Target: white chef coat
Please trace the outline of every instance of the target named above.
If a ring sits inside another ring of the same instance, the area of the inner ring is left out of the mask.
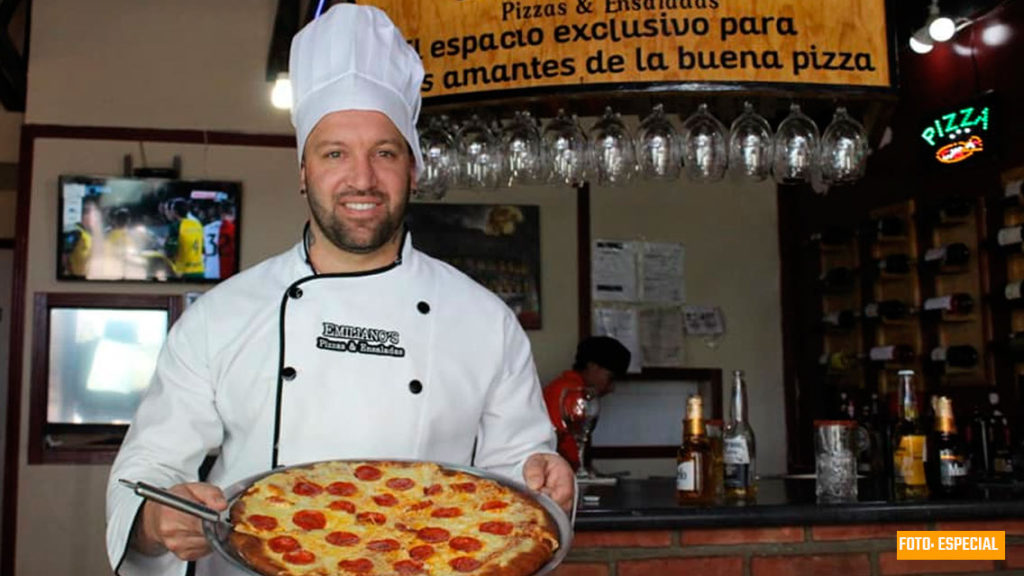
[[[167,487],[197,479],[197,469],[210,450],[221,448],[207,481],[223,488],[273,467],[337,458],[407,458],[473,465],[522,481],[522,465],[529,454],[554,451],[554,433],[546,412],[528,340],[514,315],[501,300],[452,267],[414,249],[407,233],[395,264],[362,274],[315,275],[303,243],[221,283],[191,305],[171,329],[153,378],[113,466],[107,489],[107,546],[111,564],[119,574],[181,575],[187,566],[169,553],[150,558],[126,547],[130,531],[142,500],[116,481],[121,478]],[[197,562],[197,574],[234,574],[235,569],[215,553]]]

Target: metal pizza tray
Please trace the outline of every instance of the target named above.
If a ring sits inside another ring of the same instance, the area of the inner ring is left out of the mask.
[[[509,488],[540,504],[546,511],[557,527],[559,546],[550,560],[532,576],[541,576],[551,573],[566,557],[573,539],[573,527],[567,515],[549,496],[530,490],[523,484],[474,467],[408,459],[380,459],[329,460],[299,464],[279,468],[254,475],[241,480],[230,485],[223,490],[228,503],[228,512],[239,497],[258,481],[272,474],[287,470],[307,467],[324,462],[357,462],[362,463],[385,462],[434,463],[444,469],[462,472],[482,478],[492,480],[501,485]],[[206,538],[214,550],[238,568],[256,576],[261,575],[251,568],[233,547],[229,539],[233,529],[232,525],[224,521],[212,521],[205,518],[202,522]]]

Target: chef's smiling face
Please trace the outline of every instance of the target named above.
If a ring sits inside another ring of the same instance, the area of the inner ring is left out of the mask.
[[[399,243],[402,224],[414,175],[415,163],[405,139],[387,116],[377,111],[346,110],[328,114],[320,120],[309,135],[305,145],[301,173],[301,185],[306,190],[315,234],[325,238],[335,247],[350,254],[369,255],[380,253],[393,257]]]

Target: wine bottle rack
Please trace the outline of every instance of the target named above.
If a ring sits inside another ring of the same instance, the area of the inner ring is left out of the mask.
[[[836,388],[864,388],[864,369],[858,360],[864,353],[862,346],[862,324],[858,318],[847,328],[831,327],[824,323],[820,324],[823,336],[822,351],[822,370],[827,380]],[[845,311],[851,311],[858,314],[862,306],[860,286],[860,256],[856,237],[851,235],[849,239],[839,244],[819,243],[820,269],[823,275],[829,271],[844,268],[853,271],[855,275],[853,283],[841,289],[821,287],[821,318]],[[834,362],[835,358],[847,358],[841,362]]]
[[[928,243],[928,249],[937,249],[954,245],[966,246],[968,253],[967,263],[958,265],[923,269],[922,280],[923,298],[931,298],[962,294],[968,296],[973,304],[969,313],[940,313],[925,323],[925,355],[936,349],[948,349],[954,346],[969,346],[978,352],[978,362],[972,366],[948,366],[941,370],[931,365],[925,375],[931,380],[931,390],[965,386],[985,386],[989,384],[986,345],[985,286],[982,281],[983,270],[987,270],[987,254],[979,249],[984,225],[984,204],[982,199],[961,199],[953,197],[931,206],[921,219],[925,228],[923,236]],[[943,206],[958,205],[957,215],[948,215]]]
[[[910,200],[900,203],[881,207],[869,212],[873,222],[886,218],[895,218],[903,222],[904,234],[892,235],[881,235],[868,239],[871,260],[870,293],[874,301],[899,300],[918,310],[921,300],[918,269],[915,264],[918,258],[918,239],[915,221],[915,201]],[[868,334],[872,347],[891,346],[909,346],[913,349],[914,360],[897,362],[874,363],[878,391],[886,395],[898,389],[897,372],[901,369],[912,369],[919,373],[921,369],[922,338],[919,321],[913,317],[908,321],[894,321],[882,320],[876,323],[872,334]],[[874,263],[889,257],[897,257],[906,255],[912,263],[905,273],[894,274],[879,270]]]

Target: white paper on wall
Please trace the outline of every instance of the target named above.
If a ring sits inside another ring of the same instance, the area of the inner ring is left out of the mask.
[[[637,300],[638,296],[637,282],[638,268],[638,243],[627,241],[595,240],[592,249],[592,298],[596,301],[617,301],[628,302]]]
[[[643,364],[642,352],[640,347],[638,317],[637,310],[632,308],[622,308],[600,307],[594,309],[594,313],[592,334],[598,336],[610,336],[621,342],[631,352],[631,357],[628,372],[637,373],[641,371]]]

